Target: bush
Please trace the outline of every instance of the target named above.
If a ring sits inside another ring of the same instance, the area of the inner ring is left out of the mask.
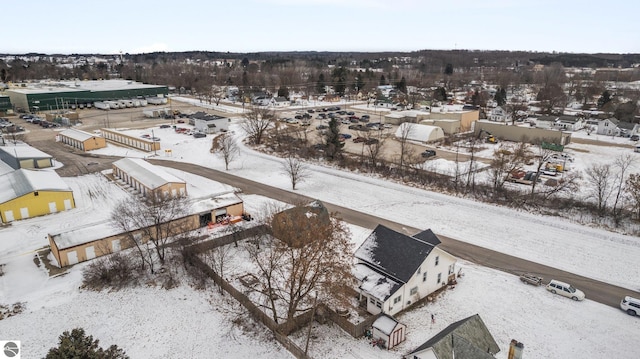
[[[120,288],[130,283],[133,278],[133,266],[129,257],[119,252],[98,259],[93,262],[84,270],[82,283],[83,287],[95,290],[101,290],[106,287]]]

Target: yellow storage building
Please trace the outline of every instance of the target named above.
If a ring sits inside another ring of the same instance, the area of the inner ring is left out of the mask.
[[[54,171],[20,169],[0,176],[0,219],[2,223],[39,216],[75,208],[75,203],[72,190]]]

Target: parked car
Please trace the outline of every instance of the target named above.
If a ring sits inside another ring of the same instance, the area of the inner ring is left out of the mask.
[[[357,137],[353,139],[353,142],[356,143],[364,143],[366,140],[366,138],[362,137]]]
[[[349,139],[353,137],[351,136],[353,135],[345,133],[341,133],[340,135],[339,133],[339,136],[345,139]]]
[[[436,156],[436,151],[434,150],[425,150],[425,151],[421,153],[421,155],[423,158],[427,158],[431,157]]]
[[[343,124],[346,124],[347,125],[351,123],[350,120],[346,119],[342,119],[340,122]]]
[[[345,113],[350,116],[354,116],[356,114],[352,111],[349,111]]]
[[[316,128],[318,130],[328,129],[329,127],[329,126],[321,124],[319,125],[317,125]]]
[[[585,299],[585,295],[582,291],[575,288],[567,283],[556,280],[551,280],[546,287],[547,290],[554,294],[558,294],[572,299],[576,301],[581,301]]]
[[[379,140],[375,138],[370,138],[365,141],[366,146],[367,145],[371,145],[380,143],[379,142]]]
[[[162,124],[164,125],[160,125],[161,130],[163,128],[170,128],[171,126],[167,124]]]
[[[287,123],[292,124],[297,124],[299,123],[299,119],[293,118],[294,119],[289,118],[288,120],[287,118]]]
[[[631,137],[630,135],[630,140],[632,141],[636,141],[640,140],[640,135],[632,135]]]
[[[193,135],[194,138],[202,138],[206,137],[206,134],[201,132],[194,132]]]
[[[637,299],[629,296],[625,296],[621,301],[620,306],[622,310],[626,311],[628,315],[636,316],[640,315],[640,299]]]

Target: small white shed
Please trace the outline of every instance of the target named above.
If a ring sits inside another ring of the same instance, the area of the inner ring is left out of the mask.
[[[388,350],[391,349],[402,342],[406,339],[406,326],[400,323],[392,317],[382,314],[372,325],[372,339],[379,339],[383,341],[385,346]]]

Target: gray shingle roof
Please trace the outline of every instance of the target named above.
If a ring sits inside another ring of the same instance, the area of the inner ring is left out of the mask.
[[[411,237],[395,231],[382,225],[378,225],[371,234],[355,252],[355,256],[360,260],[375,270],[390,276],[405,283],[415,274],[418,268],[424,261],[436,244],[433,244],[425,240],[440,243],[436,236],[429,230],[419,233],[421,238]]]
[[[451,324],[440,332],[411,352],[407,357],[431,347],[439,359],[453,359],[453,353],[455,349],[455,359],[463,358],[478,359],[493,358],[493,355],[500,351],[499,347],[491,334],[478,314],[472,316]]]

